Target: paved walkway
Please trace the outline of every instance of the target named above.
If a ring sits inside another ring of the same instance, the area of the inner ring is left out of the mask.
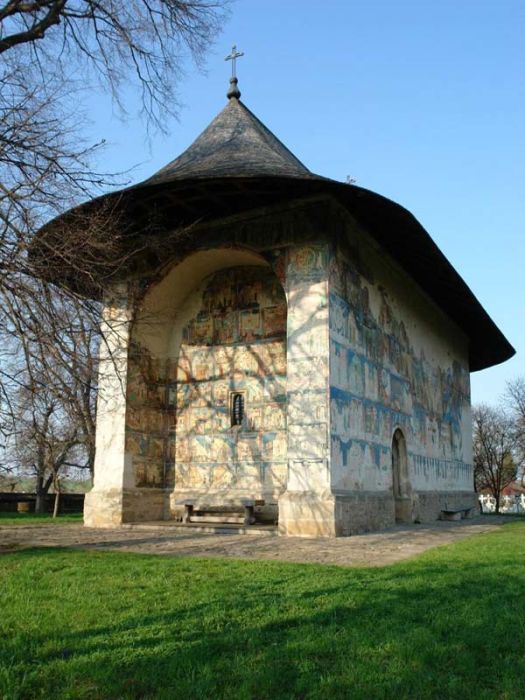
[[[333,564],[344,566],[383,566],[413,557],[431,548],[497,529],[507,520],[503,517],[481,517],[455,522],[438,522],[423,525],[397,526],[384,531],[331,540],[276,537],[264,535],[210,534],[161,526],[144,529],[120,529],[110,530],[86,528],[76,524],[52,525],[0,526],[0,553],[11,552],[21,548],[45,546],[133,552],[165,555],[211,557],[229,557],[239,559],[256,559]]]

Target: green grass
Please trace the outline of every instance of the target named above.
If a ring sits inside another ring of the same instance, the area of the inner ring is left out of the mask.
[[[525,695],[525,522],[511,522],[497,531],[433,550],[411,561],[378,569],[350,569],[328,566],[165,557],[119,553],[57,550],[26,550],[0,557],[0,696],[5,700],[17,698],[170,698],[241,698],[262,700],[268,698],[456,699],[523,699]]]
[[[47,513],[43,514],[8,512],[0,512],[0,526],[33,525],[60,525],[66,523],[82,523],[83,519],[83,513],[60,514],[57,518],[52,518],[52,515]]]

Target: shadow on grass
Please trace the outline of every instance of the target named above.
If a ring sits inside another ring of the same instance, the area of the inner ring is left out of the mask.
[[[66,616],[44,630],[20,628],[15,635],[4,635],[1,656],[11,660],[18,685],[4,686],[6,699],[15,690],[22,697],[173,698],[185,695],[200,698],[461,698],[523,698],[525,694],[525,618],[523,554],[508,547],[481,546],[476,557],[464,543],[416,561],[382,569],[345,570],[340,568],[275,563],[164,559],[133,555],[73,553],[73,564],[62,551],[58,560],[83,572],[84,584],[76,592],[87,599],[78,603],[88,620],[69,630]],[[82,564],[92,556],[107,564],[106,574],[82,569]],[[67,615],[70,592],[66,585],[52,609]],[[36,550],[17,554],[19,562],[36,562],[43,552]],[[121,571],[120,584],[107,576]],[[99,600],[99,616],[92,612]],[[112,602],[104,605],[104,592]]]

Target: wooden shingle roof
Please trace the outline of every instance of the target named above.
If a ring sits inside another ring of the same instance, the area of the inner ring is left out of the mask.
[[[230,91],[227,105],[187,150],[147,180],[122,190],[99,197],[66,212],[47,224],[42,230],[59,238],[72,226],[81,229],[91,212],[106,205],[119,212],[119,223],[124,238],[132,241],[154,217],[156,237],[164,232],[190,227],[197,222],[204,223],[267,206],[286,205],[289,201],[322,196],[332,196],[349,211],[354,218],[424,291],[468,335],[470,369],[478,370],[500,363],[513,356],[516,352],[481,305],[467,285],[443,254],[427,232],[409,211],[398,204],[376,193],[354,185],[339,182],[311,173],[239,99],[241,93],[236,89]],[[81,289],[76,270],[61,270],[62,279],[73,288]],[[49,256],[49,244],[39,252],[39,237],[37,233],[31,253],[35,258]],[[97,296],[96,286],[85,294]],[[89,289],[90,280],[81,282]]]
[[[147,185],[166,183],[176,180],[191,178],[278,176],[291,177],[308,177],[312,174],[271,131],[237,98],[231,97],[224,108],[187,150],[142,184]]]

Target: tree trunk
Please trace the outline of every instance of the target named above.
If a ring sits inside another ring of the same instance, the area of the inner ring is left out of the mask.
[[[500,513],[500,493],[498,492],[496,492],[494,496],[496,501],[495,508],[495,513],[498,514]]]
[[[60,498],[61,495],[60,490],[60,480],[55,473],[53,481],[55,493],[53,514],[52,517],[55,518],[57,517],[59,512]]]
[[[59,511],[60,499],[60,495],[61,495],[59,490],[56,490],[55,493],[54,506],[53,513],[52,517],[55,518],[58,516]]]
[[[90,445],[88,449],[88,457],[89,471],[91,479],[93,483],[94,475],[95,452],[94,444],[93,446],[92,446]]]
[[[37,475],[36,480],[36,486],[35,490],[36,494],[35,509],[35,513],[41,514],[45,512],[45,501],[46,493],[44,485],[44,479],[43,475]]]
[[[45,481],[43,475],[37,475],[36,480],[36,492],[35,513],[46,513],[46,497],[54,477],[51,474]]]

